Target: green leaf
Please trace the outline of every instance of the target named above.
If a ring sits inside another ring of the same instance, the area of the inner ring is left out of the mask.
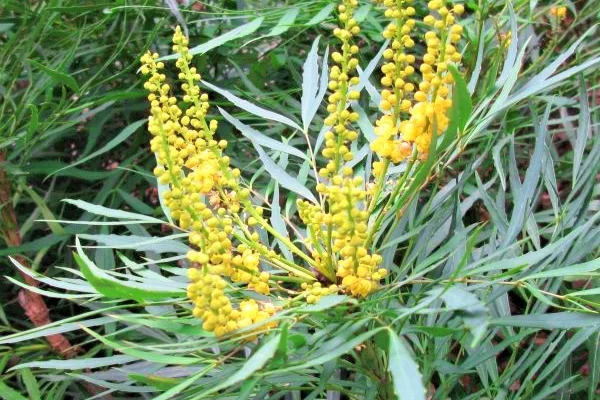
[[[181,297],[184,295],[184,291],[164,290],[164,286],[149,283],[145,284],[133,281],[124,281],[114,278],[106,272],[97,267],[85,254],[82,249],[78,237],[76,240],[77,253],[74,254],[75,259],[86,279],[98,292],[108,297],[120,299],[131,299],[142,303],[148,300],[161,300],[166,298]]]
[[[279,234],[285,238],[289,238],[289,235],[286,224],[282,217],[281,212],[281,208],[279,204],[280,194],[279,188],[279,184],[275,181],[274,186],[273,199],[271,203],[271,212],[270,221],[272,226]],[[277,244],[285,257],[289,261],[293,262],[293,255],[291,251],[280,239],[276,239]]]
[[[93,289],[87,282],[79,279],[68,279],[68,281],[63,278],[56,279],[47,277],[34,271],[31,269],[24,266],[15,259],[9,256],[10,261],[21,271],[21,273],[29,276],[35,280],[50,286],[66,290],[97,294],[98,292]]]
[[[232,124],[235,128],[252,142],[261,146],[269,148],[273,150],[290,154],[303,159],[304,160],[309,160],[305,153],[289,145],[273,139],[263,134],[251,127],[244,124],[236,118],[232,116],[227,112],[219,107],[218,109],[225,119]]]
[[[316,14],[304,25],[309,26],[310,26],[318,24],[324,21],[329,18],[335,8],[335,4],[331,3],[329,4],[323,8]]]
[[[356,124],[360,127],[360,131],[365,138],[366,138],[369,143],[373,142],[377,137],[374,130],[375,129],[364,109],[357,102],[354,104],[352,104],[352,109],[359,114],[359,119]]]
[[[489,321],[491,325],[522,327],[528,327],[542,329],[567,329],[580,328],[594,326],[600,327],[600,315],[574,312],[558,312],[556,313],[536,314],[507,316],[496,318]]]
[[[62,168],[54,171],[47,176],[51,176],[59,172],[86,162],[93,158],[105,153],[117,146],[130,137],[139,128],[146,123],[146,119],[142,119],[131,124],[124,128],[118,135],[113,138],[101,148],[69,165]]]
[[[366,85],[368,83],[371,76],[379,64],[384,52],[389,46],[390,42],[388,38],[381,46],[378,52],[369,62],[367,66],[364,71],[359,67],[357,67],[357,71],[359,74],[360,79],[359,83],[355,86],[355,90],[360,92]]]
[[[127,376],[137,382],[152,386],[162,391],[165,391],[175,386],[179,381],[178,379],[165,377],[154,375],[147,375],[132,373]]]
[[[28,106],[29,110],[30,108],[31,116],[27,130],[26,142],[27,141],[29,141],[33,136],[37,128],[39,121],[39,112],[37,108],[34,104],[29,104]]]
[[[285,188],[311,201],[317,205],[318,201],[312,193],[296,179],[290,175],[276,163],[273,160],[259,145],[253,143],[265,168],[272,178]]]
[[[546,363],[544,368],[536,377],[536,382],[541,382],[548,376],[552,374],[566,362],[568,357],[572,355],[578,347],[582,345],[592,334],[598,332],[597,328],[592,326],[579,330],[570,338],[565,342],[561,344],[560,349],[550,362]]]
[[[276,36],[280,35],[286,32],[294,23],[299,13],[299,9],[296,7],[292,7],[285,12],[278,22],[265,37]]]
[[[12,368],[11,370],[15,370],[25,368],[38,368],[64,370],[75,370],[101,368],[108,366],[125,364],[137,360],[137,358],[130,355],[116,355],[114,356],[91,358],[85,358],[62,360],[34,361],[20,364]]]
[[[21,377],[26,388],[30,400],[40,400],[41,396],[40,389],[35,377],[29,368],[25,368],[20,371]]]
[[[5,400],[29,400],[23,396],[18,392],[7,385],[1,380],[0,381],[0,392]]]
[[[37,207],[40,211],[45,219],[48,225],[53,234],[62,236],[68,234],[65,230],[56,220],[54,215],[48,206],[45,200],[38,195],[33,189],[28,186],[22,186],[23,190],[28,194],[35,203]]]
[[[35,60],[29,60],[30,63],[35,67],[39,69],[44,73],[48,75],[53,80],[72,89],[75,92],[79,92],[79,86],[77,82],[74,78],[69,75],[59,71],[55,70],[43,65]]]
[[[509,13],[509,20],[511,39],[505,58],[505,62],[501,73],[496,82],[496,87],[506,86],[505,83],[511,74],[515,74],[515,68],[519,68],[520,64],[518,61],[518,55],[519,41],[517,19],[514,9],[511,2],[507,2],[507,6]]]
[[[72,294],[68,293],[66,294],[53,292],[41,289],[39,287],[28,285],[25,283],[21,282],[16,279],[9,276],[4,277],[10,282],[15,285],[22,287],[32,292],[37,293],[44,296],[52,298],[77,299],[92,298],[97,296],[93,294]]]
[[[136,213],[113,209],[97,205],[81,200],[64,199],[63,201],[95,215],[124,220],[124,224],[132,221],[136,221],[136,223],[149,223],[164,224],[165,222],[159,219]]]
[[[497,260],[498,254],[493,254],[476,261],[473,265],[469,267],[469,274],[474,275],[479,275],[488,272],[498,270],[509,270],[515,268],[521,269],[539,262],[547,257],[559,254],[566,249],[581,235],[588,231],[600,217],[600,212],[591,217],[589,221],[584,224],[579,226],[573,230],[567,235],[562,238],[543,247],[539,250],[530,252],[517,257]]]
[[[455,120],[457,123],[460,131],[463,131],[471,115],[473,108],[472,101],[463,76],[454,65],[450,64],[448,68],[452,75],[455,82],[454,91],[452,94],[453,107],[451,108],[450,115],[451,120]],[[457,107],[454,107],[455,103]]]
[[[45,249],[68,238],[68,236],[59,236],[52,234],[47,235],[38,239],[32,240],[22,245],[13,247],[8,247],[0,250],[0,257],[4,256],[20,254],[37,251],[41,249]]]
[[[597,29],[597,26],[593,26],[582,35],[568,49],[563,52],[551,63],[542,71],[532,78],[516,93],[509,97],[503,105],[504,109],[520,101],[530,97],[539,92],[576,74],[600,63],[600,57],[587,60],[564,71],[553,76],[552,75],[577,49],[585,38]]]
[[[23,166],[23,171],[31,175],[42,175],[45,177],[50,171],[54,171],[52,175],[56,176],[73,177],[80,180],[96,182],[103,180],[112,175],[122,173],[122,170],[118,169],[107,171],[99,171],[85,170],[77,168],[71,168],[69,164],[55,160],[43,160],[41,161],[34,161],[27,165]],[[60,172],[56,172],[56,170],[60,170]]]
[[[588,137],[590,136],[590,123],[591,125],[590,111],[586,86],[583,76],[580,76],[580,92],[579,90],[580,107],[579,118],[574,149],[573,160],[573,165],[572,186],[575,187],[579,177],[579,171],[582,165],[582,161]]]
[[[176,395],[180,394],[183,390],[190,386],[194,383],[204,375],[215,367],[215,365],[210,365],[197,373],[184,380],[175,386],[174,386],[160,395],[154,398],[153,400],[169,400],[173,399]]]
[[[565,277],[577,277],[575,276],[585,277],[589,276],[589,273],[600,269],[600,259],[595,259],[588,262],[583,263],[560,268],[550,270],[536,273],[525,277],[520,280],[540,279],[542,278]]]
[[[530,205],[533,199],[537,185],[539,181],[543,163],[543,159],[545,147],[545,139],[547,135],[547,118],[540,124],[537,117],[534,112],[533,124],[536,134],[536,139],[533,154],[529,163],[522,186],[517,192],[514,202],[514,206],[507,232],[503,239],[502,244],[503,247],[508,246],[518,235],[521,230],[530,210]]]
[[[297,123],[286,117],[269,110],[264,109],[234,95],[228,91],[211,84],[205,81],[200,81],[208,88],[220,94],[236,106],[254,115],[270,120],[280,122],[298,130],[302,131],[302,128]]]
[[[372,7],[372,5],[370,4],[365,4],[358,8],[354,13],[354,19],[359,23],[363,22],[366,18],[368,14]]]
[[[190,324],[188,320],[186,324],[181,323],[176,319],[157,319],[154,317],[145,318],[144,316],[136,314],[109,314],[113,319],[119,321],[124,321],[131,324],[140,325],[164,331],[187,336],[212,336],[212,334],[206,331],[201,328],[201,320],[197,319],[193,319],[198,322],[195,324]]]
[[[265,343],[232,375],[220,383],[198,394],[195,398],[199,399],[204,398],[211,394],[223,389],[231,387],[249,378],[256,372],[263,368],[266,364],[275,354],[277,350],[281,336],[279,333],[267,339]]]
[[[593,398],[597,387],[600,380],[600,331],[598,329],[590,341],[588,346],[589,350],[589,354],[590,376],[590,382],[588,394],[589,398]]]
[[[476,295],[456,285],[446,288],[437,288],[430,291],[430,295],[435,296],[439,296],[446,303],[447,307],[453,310],[459,311],[467,328],[471,331],[473,338],[471,345],[473,347],[478,343],[485,334],[487,329],[489,317],[489,309],[480,301]]]
[[[137,251],[153,251],[157,253],[170,253],[185,254],[189,251],[189,247],[183,243],[174,239],[185,238],[189,237],[187,233],[183,233],[160,237],[128,235],[104,234],[93,235],[85,234],[80,234],[78,238],[95,241],[101,245],[88,247],[98,248],[119,249],[133,249]]]
[[[259,17],[250,22],[233,29],[200,45],[194,47],[189,50],[192,55],[203,54],[232,40],[233,40],[247,36],[255,32],[262,24],[264,20],[264,17]],[[158,60],[163,61],[177,59],[180,54],[173,54],[171,55],[162,57]]]
[[[137,212],[142,214],[149,215],[153,213],[154,209],[148,205],[138,198],[128,193],[121,189],[117,189],[117,192],[121,198]]]
[[[358,304],[357,300],[351,297],[344,295],[328,295],[321,298],[314,304],[308,304],[303,306],[299,308],[299,312],[303,313],[320,312],[331,309],[341,304],[346,303],[350,305],[354,305]]]
[[[90,329],[84,327],[83,329],[89,334],[106,345],[124,354],[138,359],[161,364],[190,365],[205,362],[204,360],[199,358],[178,356],[141,350],[133,347],[128,347],[128,345],[110,340],[102,336]]]
[[[328,50],[323,59],[323,65],[321,70],[321,74],[319,77],[318,58],[318,47],[320,36],[314,41],[303,67],[302,84],[301,113],[304,132],[308,132],[308,129],[314,117],[327,90],[328,77],[327,64]]]
[[[308,358],[303,362],[299,362],[298,364],[282,368],[277,371],[279,373],[290,371],[301,370],[315,366],[322,365],[331,360],[337,359],[339,357],[352,351],[356,347],[386,328],[382,327],[370,330],[357,336],[353,335],[353,337],[346,340],[341,344],[336,346],[322,355]]]
[[[449,65],[449,69],[455,81],[454,91],[452,97],[452,104],[449,113],[450,124],[443,134],[442,138],[437,151],[443,151],[454,141],[459,132],[463,132],[473,111],[471,96],[468,90],[463,76],[453,65]]]
[[[165,199],[165,195],[170,189],[170,185],[167,183],[162,183],[156,178],[156,185],[158,192],[158,196],[162,211],[171,225],[174,225],[174,222],[171,216],[171,211],[167,205]],[[155,154],[156,163],[159,165],[158,160],[158,154]]]
[[[573,292],[569,293],[569,297],[574,296],[580,297],[583,296],[591,296],[600,295],[600,287],[596,287],[596,288],[587,289]]]
[[[389,359],[388,365],[388,369],[392,377],[395,393],[398,399],[407,400],[425,400],[425,395],[426,391],[422,381],[422,377],[417,364],[413,359],[410,353],[403,342],[394,331],[389,330],[389,351],[388,355]]]
[[[80,321],[79,319],[83,316],[77,315],[75,317],[71,317],[40,327],[31,329],[27,331],[5,336],[0,339],[0,344],[16,343],[60,333],[70,332],[81,329],[84,326],[99,326],[114,322],[114,318],[104,317],[96,318]],[[91,312],[87,314],[98,313],[96,312]]]

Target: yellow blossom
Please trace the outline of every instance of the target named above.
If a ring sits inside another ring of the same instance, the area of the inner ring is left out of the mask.
[[[236,223],[246,226],[245,235],[250,242],[256,238],[239,213],[241,203],[245,201],[239,181],[240,171],[229,167],[230,160],[222,151],[228,146],[226,141],[213,139],[218,126],[217,120],[209,120],[207,116],[209,105],[207,94],[201,92],[196,83],[202,78],[190,64],[192,57],[188,48],[188,41],[178,26],[173,37],[173,50],[180,55],[176,62],[185,108],[181,108],[162,72],[165,64],[158,61],[158,54],[146,53],[141,59],[142,65],[141,72],[149,77],[144,86],[149,92],[150,112],[148,131],[152,135],[151,150],[156,153],[158,166],[153,171],[160,183],[169,185],[169,190],[164,193],[164,200],[179,228],[190,231],[189,239],[192,249],[187,256],[192,265],[188,274],[191,283],[188,288],[188,296],[194,304],[193,314],[203,320],[203,328],[220,336],[238,329],[243,315],[231,302],[225,291],[231,285],[225,278],[229,278],[232,283],[241,283],[261,294],[269,294],[269,274],[259,269],[261,254],[269,254],[269,249],[257,243],[251,248],[242,244],[234,245],[233,231]]]
[[[567,14],[567,8],[566,6],[562,6],[554,7],[554,6],[550,8],[550,14],[558,19],[565,19]]]
[[[266,215],[275,210],[275,203],[257,204],[251,188],[243,183],[240,170],[232,168],[230,159],[225,153],[228,143],[216,137],[218,122],[209,118],[209,95],[202,93],[197,83],[202,78],[193,66],[187,39],[178,26],[173,37],[173,51],[179,55],[176,64],[182,102],[174,95],[175,87],[168,83],[159,54],[146,53],[142,58],[141,72],[148,77],[144,87],[149,92],[150,114],[148,125],[151,149],[156,155],[157,165],[153,172],[159,183],[169,186],[163,197],[173,219],[181,230],[188,232],[190,245],[187,295],[193,304],[193,315],[202,320],[202,327],[220,337],[251,326],[250,338],[277,325],[269,319],[277,312],[274,303],[246,297],[249,290],[256,292],[253,296],[258,299],[288,291],[281,282],[300,282],[300,297],[311,305],[326,295],[340,292],[363,298],[377,290],[388,270],[381,268],[382,257],[373,250],[371,236],[379,226],[372,218],[379,194],[385,190],[386,173],[390,165],[426,157],[434,135],[442,135],[450,124],[449,111],[452,105],[452,65],[462,61],[457,45],[462,40],[463,28],[454,18],[464,13],[464,6],[444,0],[430,0],[427,5],[431,12],[423,20],[426,31],[422,38],[417,35],[416,9],[410,5],[413,0],[375,0],[383,6],[388,23],[383,32],[390,45],[383,53],[380,108],[382,112],[374,126],[375,139],[369,145],[378,158],[371,166],[375,180],[365,182],[364,172],[352,169],[353,150],[360,139],[355,126],[360,116],[352,107],[360,98],[357,71],[359,49],[355,42],[361,30],[354,16],[358,0],[342,0],[338,7],[339,27],[332,32],[341,45],[331,56],[334,63],[329,74],[326,126],[322,154],[326,161],[316,175],[319,201],[297,200],[298,215],[305,226],[306,237],[287,238],[288,233],[272,227]],[[286,270],[290,276],[270,275],[264,268]],[[422,39],[426,51],[417,57],[414,46]],[[290,251],[283,256],[274,250],[274,242]],[[295,226],[296,222],[289,222],[294,231],[305,232]]]
[[[357,276],[358,271],[367,270],[370,277],[381,261],[381,257],[369,253],[365,246],[368,218],[367,206],[365,200],[367,194],[362,178],[355,177],[352,168],[343,165],[353,159],[349,144],[357,138],[357,134],[350,125],[358,120],[358,113],[348,110],[348,102],[359,98],[359,93],[352,88],[358,83],[358,78],[352,75],[358,63],[356,56],[359,50],[350,40],[361,31],[353,17],[353,13],[358,3],[354,0],[344,0],[338,8],[341,27],[334,30],[334,35],[341,40],[341,52],[334,52],[331,57],[336,64],[331,69],[329,87],[332,91],[327,109],[330,115],[324,120],[326,125],[331,126],[331,130],[325,133],[325,147],[322,154],[328,159],[327,165],[320,170],[320,175],[327,179],[327,184],[321,183],[317,186],[317,190],[325,200],[325,207],[302,200],[297,201],[300,217],[307,225],[307,229],[315,249],[312,256],[315,261],[317,270],[333,272],[328,278],[333,281],[336,277],[342,280],[348,276]],[[348,287],[341,288],[357,296],[365,296],[378,288],[376,282],[358,290]],[[318,288],[310,287],[316,292],[307,295],[307,301],[314,302],[321,296]],[[399,151],[391,150],[395,155]]]
[[[357,0],[343,0],[338,7],[341,28],[335,28],[333,33],[342,43],[341,52],[332,52],[332,58],[335,64],[331,67],[329,87],[332,91],[328,98],[327,110],[329,114],[324,123],[332,128],[325,134],[325,147],[322,152],[323,156],[329,160],[326,166],[319,171],[323,177],[331,177],[338,173],[344,162],[352,160],[353,156],[348,146],[349,142],[357,139],[357,133],[349,128],[349,124],[358,120],[358,114],[347,109],[347,103],[351,100],[358,100],[360,93],[352,89],[358,82],[358,77],[352,75],[358,64],[357,54],[360,49],[352,43],[352,38],[360,32],[358,24],[353,17],[353,13],[358,4]]]

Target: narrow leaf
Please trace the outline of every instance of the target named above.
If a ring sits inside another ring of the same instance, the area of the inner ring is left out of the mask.
[[[20,364],[11,369],[14,370],[25,368],[39,368],[65,370],[74,370],[98,368],[115,365],[122,365],[132,361],[137,361],[135,357],[128,355],[117,355],[113,356],[92,358],[85,358],[65,360],[59,360],[37,361]]]
[[[184,294],[184,291],[169,290],[165,291],[163,286],[155,284],[144,284],[133,281],[125,281],[114,278],[106,272],[97,267],[84,253],[78,238],[76,238],[77,253],[74,254],[75,259],[86,279],[97,291],[108,297],[120,299],[131,299],[140,302],[144,302],[147,300],[159,300],[167,298],[180,297]]]
[[[306,59],[303,67],[302,84],[301,113],[304,131],[307,132],[310,124],[319,107],[316,103],[317,94],[319,86],[317,83],[319,79],[318,66],[318,46],[320,37],[317,37],[313,43],[310,51]]]
[[[75,93],[79,91],[79,86],[76,80],[71,76],[67,74],[50,68],[34,60],[29,60],[32,65],[40,70],[47,75],[53,80],[72,89]]]
[[[425,400],[425,388],[423,384],[421,375],[417,363],[413,360],[411,355],[402,341],[395,332],[389,330],[389,358],[388,369],[392,377],[395,393],[398,399],[405,400]]]
[[[259,154],[259,157],[263,163],[264,167],[274,180],[275,180],[283,187],[317,204],[318,202],[314,195],[303,185],[296,179],[291,176],[276,163],[273,160],[259,145],[255,144],[253,145]]]
[[[81,200],[64,199],[64,201],[92,214],[116,219],[125,220],[124,223],[130,223],[129,219],[138,222],[143,221],[146,223],[155,223],[162,224],[165,222],[159,219],[136,213],[113,209],[97,205]]]
[[[318,24],[324,21],[329,18],[329,17],[335,8],[335,4],[332,3],[328,4],[323,8],[316,14],[304,25],[309,26],[310,26]]]
[[[232,40],[247,36],[255,32],[261,25],[264,20],[262,16],[248,23],[240,26],[208,41],[200,45],[194,47],[190,49],[190,53],[193,55],[203,54]],[[162,57],[158,60],[163,61],[177,59],[180,54],[174,54]]]
[[[600,327],[600,315],[594,314],[571,312],[555,312],[557,313],[538,314],[520,315],[506,316],[490,320],[491,325],[537,328],[540,329],[568,329],[588,327],[593,326]]]
[[[135,122],[129,125],[121,131],[118,135],[113,138],[101,148],[69,165],[54,171],[47,176],[51,176],[57,173],[66,169],[74,167],[78,165],[86,162],[93,158],[105,153],[117,146],[127,139],[134,133],[143,125],[146,123],[146,119],[142,119]]]
[[[236,106],[254,115],[256,115],[269,120],[280,122],[298,130],[303,130],[298,124],[287,117],[283,116],[272,111],[270,111],[255,105],[234,95],[228,91],[211,84],[205,81],[200,81],[208,88],[220,94]]]
[[[94,331],[88,328],[83,328],[86,332],[101,342],[113,349],[125,354],[126,355],[134,357],[139,360],[143,360],[155,363],[165,364],[186,365],[196,364],[202,362],[203,360],[198,358],[190,357],[176,356],[168,354],[151,352],[142,350],[132,347],[128,347],[127,345],[110,340],[100,335]]]
[[[297,7],[293,7],[286,11],[275,26],[271,30],[266,36],[267,37],[280,35],[286,32],[294,23],[299,13],[299,9]]]
[[[211,394],[223,389],[237,384],[251,377],[256,372],[263,368],[266,364],[275,354],[278,347],[281,335],[278,333],[267,340],[234,374],[220,383],[200,393],[195,398],[199,399],[204,398]]]
[[[236,118],[232,116],[224,110],[219,107],[218,109],[225,119],[229,122],[241,133],[252,142],[257,144],[260,146],[269,148],[276,151],[287,153],[306,160],[308,159],[306,154],[291,146],[271,138],[263,134],[251,127],[244,124]]]

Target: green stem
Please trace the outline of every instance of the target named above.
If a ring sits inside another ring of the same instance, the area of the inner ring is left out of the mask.
[[[365,247],[367,248],[371,245],[374,235],[378,231],[385,216],[385,211],[388,206],[394,201],[404,186],[416,161],[416,154],[409,162],[406,169],[403,174],[400,180],[396,186],[388,199],[388,200],[377,217],[375,222],[372,227],[369,231],[365,243]]]
[[[385,176],[389,167],[390,161],[388,158],[385,158],[383,167],[376,186],[375,191],[371,199],[371,203],[367,209],[370,216],[375,209],[385,182]]]

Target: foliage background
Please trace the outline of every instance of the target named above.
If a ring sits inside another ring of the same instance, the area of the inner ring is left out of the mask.
[[[246,350],[277,348],[276,358],[250,380],[231,382],[225,393],[204,395],[219,398],[320,398],[324,396],[375,397],[377,382],[386,382],[387,357],[360,351],[351,339],[362,333],[389,355],[399,348],[377,333],[379,319],[399,336],[417,363],[432,398],[553,398],[594,398],[598,382],[598,286],[599,210],[598,69],[599,45],[596,31],[584,35],[598,20],[598,0],[569,3],[569,18],[561,23],[548,19],[549,2],[514,1],[519,48],[498,46],[499,37],[510,30],[510,11],[505,2],[470,2],[465,68],[473,90],[474,114],[465,133],[471,142],[410,206],[391,248],[399,248],[388,287],[359,309],[342,301],[332,312],[324,305],[288,333],[285,328]],[[205,79],[281,114],[298,117],[303,63],[315,38],[320,35],[323,50],[333,28],[333,3],[326,1],[285,2],[253,1],[192,2],[176,8],[174,2],[1,1],[0,6],[0,154],[18,224],[2,221],[2,233],[18,231],[23,242],[0,248],[3,274],[14,279],[1,280],[0,321],[5,343],[0,348],[1,390],[6,398],[85,398],[107,384],[115,398],[130,392],[143,399],[176,387],[198,372],[196,365],[162,372],[148,357],[194,353],[198,363],[215,362],[209,375],[180,390],[179,398],[199,398],[199,387],[207,387],[239,370],[254,371],[243,351],[225,361],[204,351],[210,339],[189,337],[185,318],[180,333],[167,329],[177,321],[174,314],[161,315],[161,304],[139,309],[126,301],[78,298],[77,291],[51,289],[58,281],[83,286],[66,268],[79,269],[72,255],[75,234],[166,235],[162,226],[69,224],[36,220],[103,221],[89,209],[83,210],[61,200],[68,198],[162,218],[145,131],[137,121],[146,117],[146,103],[137,72],[139,54],[148,47],[167,55],[172,25],[185,20],[192,44],[200,44],[262,16],[257,30],[218,45],[198,60]],[[8,257],[22,255],[32,269],[56,281],[46,281],[40,289],[62,294],[45,298],[54,321],[71,318],[78,323],[103,316],[92,329],[120,348],[131,346],[145,352],[120,363],[143,360],[124,372],[86,359],[117,356],[110,344],[93,339],[89,333],[61,321],[66,336],[80,347],[79,360],[11,369],[14,365],[57,359],[40,329],[24,334],[31,326],[18,302],[18,271]],[[246,177],[255,177],[257,187],[269,194],[272,188],[249,143],[224,122],[218,135],[229,140]],[[382,42],[380,13],[364,5],[362,66],[376,57]],[[118,253],[141,262],[132,249],[114,250],[112,245],[85,250],[98,267],[110,270],[123,265]],[[238,109],[233,115],[274,138],[289,137],[290,133]],[[137,320],[121,323],[109,310],[88,318],[84,313],[116,305]],[[544,73],[551,65],[564,75],[554,80]],[[213,93],[213,104],[232,108],[223,97]],[[307,310],[294,310],[292,316],[306,315]],[[288,388],[274,388],[281,382],[291,383]],[[522,55],[517,51],[532,36]],[[185,300],[175,308],[183,314]]]

